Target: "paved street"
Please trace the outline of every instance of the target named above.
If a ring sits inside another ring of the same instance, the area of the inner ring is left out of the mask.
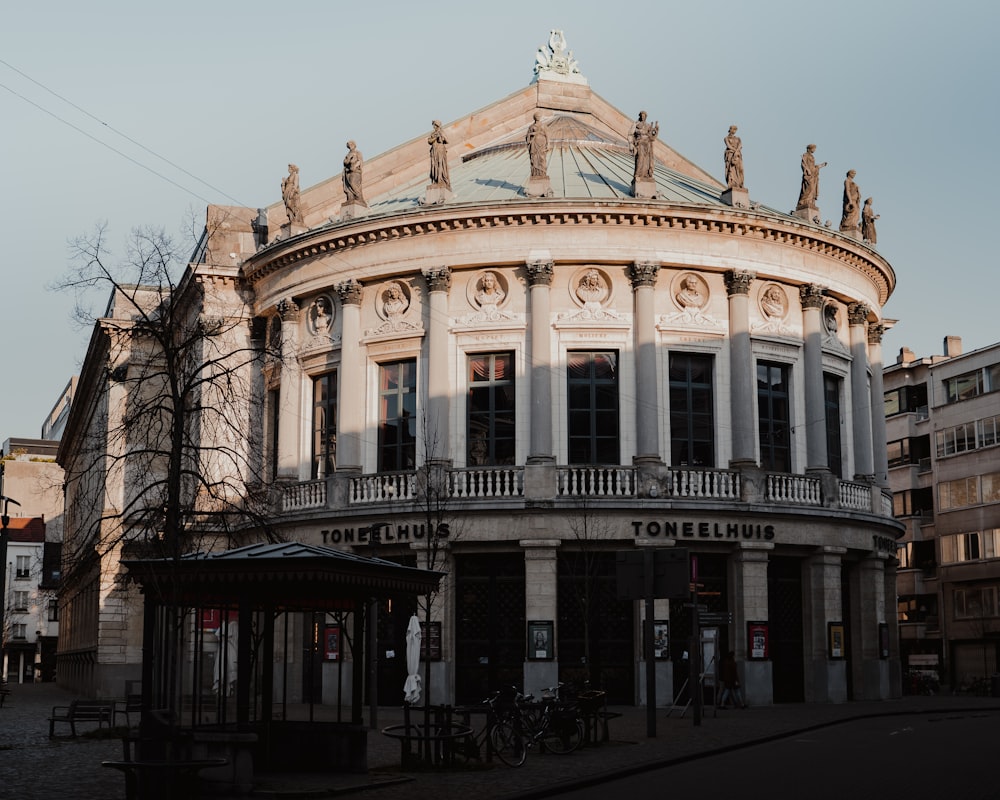
[[[557,788],[598,783],[611,775],[634,774],[659,766],[741,748],[751,744],[822,729],[846,720],[901,715],[934,716],[1000,709],[1000,699],[939,696],[910,697],[894,701],[849,703],[837,705],[785,705],[708,713],[699,728],[693,726],[690,710],[683,719],[660,710],[657,715],[657,737],[647,739],[645,709],[620,707],[623,716],[611,722],[611,742],[566,756],[530,754],[524,767],[517,769],[500,766],[439,771],[401,771],[398,743],[378,733],[369,737],[369,776],[313,775],[262,776],[256,795],[294,797],[321,796],[368,787],[367,797],[384,800],[432,797],[436,800],[499,798],[539,798],[551,795]],[[49,740],[47,718],[53,705],[69,703],[73,696],[51,684],[16,686],[0,713],[0,799],[45,800],[52,798],[106,799],[124,798],[124,781],[119,773],[100,767],[101,760],[121,757],[120,740],[66,739]],[[397,709],[381,708],[378,723],[383,727],[399,720]]]

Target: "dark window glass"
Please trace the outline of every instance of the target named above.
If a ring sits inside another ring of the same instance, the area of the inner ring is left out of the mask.
[[[617,378],[618,353],[614,351],[589,351],[567,353],[567,382],[569,442],[569,464],[618,464],[620,460],[619,447],[619,398]]]
[[[379,365],[379,410],[378,467],[380,471],[409,470],[415,468],[416,458],[416,363],[413,359]]]
[[[840,396],[841,380],[834,375],[824,374],[825,411],[828,466],[832,473],[838,477],[842,477],[842,457]]]
[[[280,411],[280,394],[279,390],[275,389],[268,392],[269,399],[270,421],[270,439],[268,444],[272,479],[276,479],[278,472],[278,442]]]
[[[761,467],[766,470],[781,472],[791,472],[789,385],[789,369],[786,365],[764,362],[759,362],[757,368],[757,388],[759,435],[761,459]]]
[[[469,387],[467,417],[467,462],[468,466],[514,464],[515,430],[515,407],[513,357],[511,353],[469,355],[468,360],[468,383]]]
[[[312,456],[312,478],[320,478],[330,474],[335,470],[336,462],[337,390],[337,372],[333,371],[313,379],[313,433]]]
[[[714,432],[712,376],[713,372],[713,356],[685,353],[671,353],[669,357],[669,382],[671,461],[672,466],[695,466],[714,467]]]

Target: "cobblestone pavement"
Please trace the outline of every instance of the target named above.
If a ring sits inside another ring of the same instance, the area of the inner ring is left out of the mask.
[[[316,797],[367,789],[365,796],[377,800],[406,800],[432,797],[437,800],[546,797],[562,786],[594,783],[615,774],[630,773],[862,717],[907,714],[942,715],[1000,709],[1000,699],[942,695],[877,702],[855,702],[833,705],[793,704],[738,710],[707,710],[700,726],[694,726],[690,709],[682,719],[676,711],[668,717],[665,708],[656,712],[656,738],[648,738],[645,708],[615,707],[623,716],[610,722],[611,742],[563,756],[530,752],[526,765],[516,769],[499,765],[446,770],[402,771],[398,743],[379,733],[370,733],[368,776],[308,775],[260,776],[254,795],[266,797]],[[52,684],[14,685],[12,694],[0,710],[0,800],[48,800],[52,798],[116,800],[124,797],[124,781],[120,772],[100,767],[101,760],[121,758],[121,740],[86,737],[49,739],[47,719],[54,705],[66,705],[74,696]],[[378,719],[380,728],[399,722],[399,709],[381,708]]]

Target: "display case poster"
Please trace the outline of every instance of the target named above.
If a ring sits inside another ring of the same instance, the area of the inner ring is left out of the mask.
[[[769,658],[769,634],[768,623],[764,621],[747,621],[747,646],[748,658],[752,660],[763,660]]]
[[[878,629],[880,658],[883,659],[888,659],[890,654],[889,635],[888,623],[879,623]]]
[[[528,621],[528,635],[527,648],[529,660],[547,660],[554,658],[554,647],[553,643],[554,623],[550,621]]]
[[[845,649],[845,629],[842,622],[831,622],[828,624],[829,646],[829,659],[842,659],[846,656]]]
[[[427,634],[427,622],[420,622],[422,636],[421,643],[421,656],[422,660],[428,660],[428,647],[430,653],[429,660],[434,661],[438,661],[442,659],[441,638],[442,629],[440,621],[432,621],[430,624],[430,635]]]
[[[654,658],[659,659],[669,659],[670,655],[669,642],[669,622],[665,620],[656,620],[653,627],[654,633]]]
[[[339,658],[341,633],[339,625],[326,625],[324,633],[324,646],[325,660],[330,661],[337,661]]]

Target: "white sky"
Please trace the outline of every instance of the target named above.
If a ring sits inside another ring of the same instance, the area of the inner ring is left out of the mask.
[[[1000,340],[995,320],[999,279],[991,246],[1000,166],[982,136],[996,131],[999,108],[996,34],[1000,27],[1000,3],[992,1],[846,0],[829,4],[796,0],[634,0],[628,3],[535,0],[343,3],[330,0],[299,0],[286,6],[258,0],[87,0],[8,3],[0,32],[0,219],[5,220],[0,318],[0,438],[39,435],[42,422],[71,375],[78,372],[91,334],[71,322],[72,297],[48,289],[68,271],[69,241],[107,221],[117,253],[131,228],[158,225],[181,237],[184,220],[192,211],[202,220],[207,203],[265,206],[277,201],[288,162],[298,163],[304,188],[340,172],[345,140],[355,138],[367,159],[428,131],[433,118],[451,121],[528,85],[535,52],[560,27],[593,90],[630,116],[645,108],[660,125],[660,138],[721,180],[723,138],[730,124],[739,125],[750,198],[781,210],[792,209],[798,196],[801,153],[810,141],[829,167],[822,172],[819,202],[823,217],[838,225],[844,172],[854,168],[863,197],[874,196],[880,251],[895,268],[899,284],[884,313],[901,321],[882,342],[887,363],[906,345],[920,355],[941,354],[944,335],[961,335],[966,352]],[[114,133],[113,128],[210,185],[212,189]]]

